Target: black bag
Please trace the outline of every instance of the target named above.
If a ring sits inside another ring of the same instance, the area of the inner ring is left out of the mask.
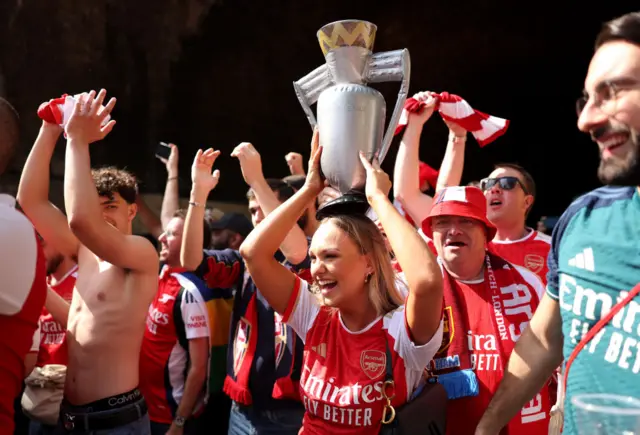
[[[382,389],[383,395],[387,402],[383,411],[381,435],[444,435],[446,431],[446,419],[447,393],[443,386],[437,382],[437,376],[432,375],[427,368],[426,371],[427,381],[417,396],[397,409],[391,405],[391,401],[395,395],[395,387],[393,378],[392,357],[387,339],[386,346],[386,371],[385,382]],[[391,395],[386,395],[389,390],[393,391]]]

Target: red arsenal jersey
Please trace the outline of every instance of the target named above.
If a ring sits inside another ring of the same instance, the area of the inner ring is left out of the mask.
[[[176,271],[165,266],[160,275],[158,291],[149,308],[140,357],[140,389],[147,402],[150,421],[167,424],[172,423],[175,412],[183,395],[188,367],[188,348],[180,344],[180,336],[187,340],[210,336],[206,320],[206,307],[201,304],[185,290],[171,273]],[[194,412],[198,412],[203,407],[204,391]],[[183,325],[184,331],[177,330],[177,325]]]
[[[420,346],[414,345],[407,329],[403,306],[377,319],[360,331],[352,332],[345,327],[338,311],[320,305],[305,281],[298,278],[284,315],[284,321],[291,325],[305,343],[302,373],[300,383],[302,399],[306,410],[300,434],[374,434],[379,432],[385,402],[382,393],[386,370],[386,343],[391,351],[395,391],[394,406],[399,407],[408,400],[419,385],[426,366],[439,348],[442,338],[442,325],[428,344]]]
[[[494,240],[489,243],[489,250],[513,264],[527,268],[538,276],[546,286],[548,269],[547,264],[547,259],[551,245],[551,237],[544,234],[538,231],[531,229],[529,233],[521,239],[513,241],[500,241]]]
[[[38,326],[38,321],[46,296],[46,276],[44,255],[41,247],[37,240],[36,233],[28,219],[15,209],[15,200],[7,195],[0,195],[0,274],[2,281],[0,296],[0,333],[0,434],[12,434],[14,427],[14,400],[21,390],[22,382],[25,377],[24,359],[32,345],[34,333]]]
[[[68,359],[66,340],[66,329],[57,321],[53,317],[44,307],[39,320],[39,328],[40,342],[36,366],[39,367],[50,364],[56,364],[67,365]],[[54,291],[64,299],[69,302],[71,301],[77,276],[77,265],[74,265],[55,286],[50,286]]]
[[[468,316],[468,331],[455,331],[465,334],[468,347],[470,353],[472,368],[477,376],[479,387],[479,396],[466,397],[448,401],[447,414],[447,434],[452,435],[473,434],[482,416],[486,410],[502,379],[504,374],[500,358],[500,352],[491,314],[490,299],[490,290],[481,279],[473,281],[457,281],[464,299],[463,303]],[[550,406],[548,398],[537,397],[524,407],[516,418],[522,418],[523,423],[527,421],[534,425],[547,428]],[[531,272],[521,267],[515,266],[520,275],[538,292],[538,297],[542,298],[544,291],[541,281]],[[540,413],[533,412],[536,407],[541,407]],[[509,355],[504,355],[504,361],[508,361]]]

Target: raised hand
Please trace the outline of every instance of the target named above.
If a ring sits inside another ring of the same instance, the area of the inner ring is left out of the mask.
[[[66,126],[65,132],[69,140],[89,144],[103,139],[113,128],[115,124],[115,120],[110,121],[104,125],[102,125],[106,117],[110,114],[116,103],[116,98],[111,98],[106,106],[102,107],[102,104],[106,96],[106,90],[102,89],[97,95],[93,90],[87,94],[80,95],[77,100],[71,116]]]
[[[419,92],[412,97],[419,102],[426,104],[418,113],[409,113],[408,123],[411,124],[413,123],[422,126],[431,117],[434,112],[437,101],[437,94],[431,91]]]
[[[285,157],[287,164],[292,175],[305,175],[303,164],[303,157],[300,153],[290,152]]]
[[[308,166],[309,170],[305,180],[305,187],[313,192],[318,196],[326,186],[326,182],[323,178],[320,166],[320,160],[322,152],[322,148],[319,144],[319,132],[317,128],[315,128],[312,138],[311,147],[311,155]]]
[[[250,187],[255,186],[255,183],[264,179],[262,168],[261,157],[260,155],[251,143],[243,142],[234,149],[231,154],[232,157],[238,158],[240,164],[243,177],[245,181]]]
[[[388,195],[392,185],[390,178],[381,168],[376,156],[370,164],[369,162],[362,152],[360,152],[360,159],[366,171],[366,177],[365,194],[370,204],[376,197],[384,197],[388,199]]]
[[[467,130],[466,130],[458,124],[452,121],[447,120],[443,120],[449,129],[450,133],[459,138],[466,138],[467,132]]]
[[[220,176],[220,171],[216,169],[212,174],[213,164],[221,152],[210,148],[206,150],[198,150],[193,162],[191,173],[193,186],[192,189],[198,190],[207,194],[217,186]]]
[[[155,156],[165,165],[169,178],[178,176],[179,169],[178,168],[178,157],[179,159],[178,147],[172,143],[168,143],[171,149],[170,154],[168,159],[163,157]]]

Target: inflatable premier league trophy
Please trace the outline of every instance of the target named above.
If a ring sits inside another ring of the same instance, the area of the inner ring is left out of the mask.
[[[371,161],[376,154],[381,163],[387,154],[407,96],[410,76],[410,57],[407,49],[372,54],[377,27],[369,22],[357,20],[345,20],[327,24],[316,33],[327,62],[306,76],[294,83],[294,89],[312,127],[318,126],[323,153],[321,159],[321,169],[329,184],[343,195],[318,209],[318,218],[338,213],[365,213],[369,207],[364,195],[365,171],[359,159],[360,150]],[[366,85],[373,82],[401,81],[400,91],[386,133],[384,131],[386,104],[381,93]],[[317,122],[310,107],[317,102]]]

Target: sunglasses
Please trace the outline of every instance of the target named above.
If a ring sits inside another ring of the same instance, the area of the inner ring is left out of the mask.
[[[480,188],[483,192],[488,190],[492,188],[497,184],[503,190],[513,190],[519,184],[525,194],[529,194],[523,183],[516,177],[506,176],[508,177],[490,178],[485,178],[480,181]]]

